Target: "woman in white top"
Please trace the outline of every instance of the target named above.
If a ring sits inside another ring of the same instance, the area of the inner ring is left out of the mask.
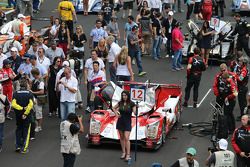
[[[116,73],[117,81],[132,81],[134,80],[134,76],[131,65],[131,59],[129,55],[128,57],[128,47],[124,46],[121,49],[121,50],[120,54],[116,57],[114,62],[113,65],[116,69]]]

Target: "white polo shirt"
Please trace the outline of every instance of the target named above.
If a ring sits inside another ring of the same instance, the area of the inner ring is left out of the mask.
[[[44,58],[40,58],[38,55],[37,59],[37,63],[40,64],[40,65],[45,67],[46,69],[47,71],[50,65],[51,65],[50,60],[50,59],[44,56],[42,57]]]
[[[64,87],[64,86],[65,85],[59,84],[59,90],[61,91],[60,102],[75,102],[76,97],[76,93],[73,93],[68,90],[69,89]],[[72,76],[71,75],[70,79],[66,79],[66,77],[64,77],[59,81],[61,81],[67,84],[67,86],[76,90],[77,90],[78,84],[78,82],[76,78]]]
[[[90,59],[87,59],[85,64],[85,68],[87,68],[88,72],[87,79],[89,82],[91,78],[91,74],[93,73],[93,62],[94,62],[92,58],[88,58]],[[99,70],[106,68],[105,67],[103,60],[101,58],[97,58],[96,62],[97,60],[99,63]]]
[[[108,62],[112,63],[113,62],[114,62],[116,56],[121,52],[121,48],[117,43],[113,42],[110,46],[110,49],[108,55]]]

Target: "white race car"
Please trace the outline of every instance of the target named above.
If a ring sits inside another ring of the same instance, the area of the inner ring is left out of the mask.
[[[138,109],[138,125],[137,134],[138,144],[144,148],[153,149],[158,149],[162,145],[163,145],[166,139],[166,136],[170,131],[173,126],[180,118],[181,110],[182,112],[181,101],[182,97],[181,86],[173,84],[174,85],[164,84],[151,84],[147,83],[145,102],[140,102]],[[91,113],[88,140],[88,145],[99,145],[106,142],[114,142],[119,143],[119,139],[120,137],[116,126],[118,118],[110,108],[115,105],[120,101],[121,97],[121,92],[124,90],[130,90],[130,84],[141,85],[145,85],[145,83],[125,82],[123,89],[111,82],[101,90],[98,97],[102,102],[98,104],[105,104],[105,106],[109,106],[105,109],[99,109],[95,110]],[[132,114],[132,128],[130,137],[131,143],[135,142],[136,136],[136,116]]]

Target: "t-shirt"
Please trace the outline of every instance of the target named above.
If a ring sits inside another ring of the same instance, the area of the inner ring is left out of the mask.
[[[89,82],[91,79],[91,75],[93,72],[93,60],[94,59],[90,58],[86,60],[85,67],[88,71],[88,75],[87,78]],[[101,58],[97,58],[97,60],[95,60],[99,62],[99,70],[106,68],[105,67],[103,60]]]
[[[37,68],[39,70],[40,74],[40,76],[45,76],[43,75],[47,74],[47,71],[44,66],[43,66],[39,64],[35,65],[37,66],[32,66],[32,70],[33,68]],[[32,74],[30,72],[30,79],[33,80],[34,80],[34,78]]]
[[[95,28],[91,30],[90,35],[92,38],[93,36],[93,42],[100,42],[98,41],[102,38],[106,38],[108,35],[106,31],[101,27],[102,28]]]
[[[161,35],[161,24],[159,20],[160,19],[154,18],[153,20],[152,27],[154,28],[155,26],[156,30],[156,35],[159,36]]]
[[[118,23],[112,24],[114,23],[110,22],[107,27],[107,30],[111,33],[117,35],[118,35],[119,30]]]
[[[112,14],[114,8],[113,5],[109,4],[108,5],[104,4],[101,9],[103,12],[103,19],[108,22],[110,21]]]
[[[144,17],[144,16],[140,19],[140,23],[142,31],[143,32],[149,32],[150,30],[150,24],[152,24],[153,23],[151,19],[148,17]]]
[[[30,75],[31,69],[32,71],[32,67],[31,63],[28,64],[24,62],[24,63],[21,64],[17,71],[19,74],[21,70],[24,74],[29,75]]]
[[[182,44],[184,39],[182,32],[177,28],[174,28],[173,32],[172,33],[172,47],[173,51],[176,51],[182,48],[182,45],[180,44],[175,40],[176,38],[179,39],[179,40]]]
[[[68,88],[66,88],[61,84],[59,84],[59,90],[61,91],[60,102],[75,102],[76,93],[73,93],[68,90]],[[78,84],[78,82],[76,78],[72,76],[71,75],[70,79],[66,79],[66,77],[64,77],[59,81],[66,83],[68,87],[72,88],[76,90],[77,90]]]
[[[133,21],[130,25],[130,23],[126,23],[124,28],[124,32],[125,30],[127,37],[128,35],[132,30],[132,28],[134,25],[138,25],[134,22]]]
[[[90,76],[90,81],[92,86],[93,86],[98,83],[100,83],[106,81],[106,76],[104,72],[105,71],[99,70],[98,72],[94,72],[94,70]]]
[[[140,49],[138,42],[134,44],[131,44],[130,40],[131,42],[131,40],[136,41],[138,41],[138,37],[136,33],[135,35],[132,31],[131,33],[129,33],[127,38],[128,44],[128,48],[130,52],[130,50],[133,51],[139,51]]]
[[[56,49],[54,50],[51,48],[47,49],[45,53],[45,56],[50,59],[51,65],[53,62],[55,57],[60,57],[64,59],[65,57],[65,55],[62,49],[63,48],[56,47]]]
[[[72,12],[75,11],[74,7],[72,3],[73,2],[67,1],[63,1],[59,3],[58,8],[59,13],[60,11],[61,19],[66,21],[71,20],[73,20]]]

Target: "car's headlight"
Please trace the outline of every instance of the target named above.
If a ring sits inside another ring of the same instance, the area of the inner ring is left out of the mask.
[[[101,125],[100,121],[96,120],[92,118],[90,122],[90,134],[100,134],[100,131]]]
[[[158,138],[157,137],[158,129],[159,125],[159,121],[152,123],[148,125],[147,126],[147,138],[154,139]]]

